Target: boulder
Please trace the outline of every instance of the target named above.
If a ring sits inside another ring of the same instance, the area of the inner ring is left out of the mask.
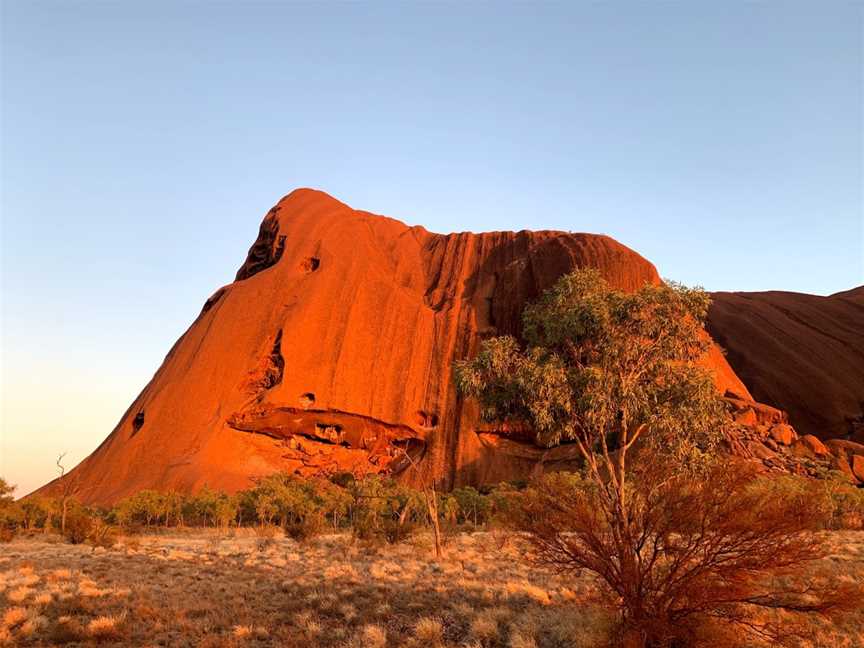
[[[769,433],[774,440],[781,445],[791,445],[798,437],[793,427],[784,423],[780,423],[772,426]]]
[[[793,454],[797,456],[814,457],[824,457],[830,454],[828,448],[816,437],[812,435],[804,435],[795,442],[792,447]]]
[[[797,439],[797,435],[793,427],[787,424],[776,424],[770,428],[770,436],[776,443],[787,446],[791,445]]]
[[[864,482],[864,456],[860,455],[853,455],[851,465],[852,471],[855,476],[860,482]]]
[[[732,411],[737,414],[745,412],[748,410],[752,411],[753,417],[749,414],[743,414],[745,418],[744,424],[750,426],[757,425],[771,426],[777,424],[787,423],[788,419],[785,412],[765,404],[753,401],[752,398],[743,399],[735,395],[728,389],[723,399],[731,406]]]
[[[851,441],[836,439],[832,439],[825,442],[825,444],[834,455],[850,457],[855,455],[864,456],[864,445]]]
[[[749,407],[739,411],[734,414],[734,419],[736,423],[747,426],[755,426],[757,422],[757,417],[754,409]]]
[[[861,482],[854,473],[852,468],[845,457],[831,456],[831,467],[836,470],[844,474],[853,485],[857,485]]]
[[[775,458],[777,454],[761,443],[757,441],[750,441],[747,446],[749,451],[754,458],[762,460],[770,460]]]

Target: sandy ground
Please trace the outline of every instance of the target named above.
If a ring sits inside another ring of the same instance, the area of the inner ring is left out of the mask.
[[[492,533],[457,534],[447,540],[445,560],[435,563],[429,537],[420,536],[401,544],[373,548],[343,535],[324,536],[301,544],[286,538],[263,538],[246,529],[233,535],[205,532],[125,538],[110,550],[68,545],[51,536],[20,538],[0,547],[0,644],[30,646],[111,644],[129,646],[329,646],[373,648],[388,646],[444,646],[530,648],[590,648],[602,646],[615,615],[600,602],[591,577],[562,577],[526,562],[526,549],[515,539]],[[823,563],[837,579],[864,579],[864,532],[831,533],[832,553]],[[864,604],[862,614],[842,624],[822,623],[817,641],[808,646],[864,646]]]

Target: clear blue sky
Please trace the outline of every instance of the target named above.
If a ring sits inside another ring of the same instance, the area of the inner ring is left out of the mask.
[[[319,187],[350,204],[438,231],[543,228],[607,233],[644,254],[668,277],[716,290],[782,289],[826,294],[864,283],[862,276],[862,4],[853,2],[472,4],[307,4],[232,2],[46,2],[5,0],[2,7],[2,416],[0,471],[26,491],[53,475],[53,457],[64,449],[75,463],[99,444],[213,291],[233,278],[265,212],[277,199],[297,186]]]

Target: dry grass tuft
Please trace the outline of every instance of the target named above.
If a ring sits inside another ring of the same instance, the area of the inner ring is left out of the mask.
[[[8,600],[12,603],[23,603],[34,591],[30,588],[25,586],[21,586],[9,591],[6,595]]]
[[[443,639],[443,626],[440,620],[433,617],[426,616],[419,619],[414,626],[414,634],[416,638],[422,642],[426,642],[435,645],[440,644]]]
[[[42,607],[49,605],[52,602],[53,598],[52,594],[49,592],[44,592],[36,596],[33,601],[35,605]]]
[[[27,619],[24,624],[21,625],[19,633],[22,637],[29,637],[48,626],[48,619],[44,616],[38,614]]]
[[[53,643],[62,645],[79,641],[83,639],[85,635],[85,631],[76,618],[66,615],[64,615],[58,618],[57,622],[49,634],[49,638]]]
[[[87,626],[87,634],[97,640],[117,639],[121,636],[120,627],[126,619],[126,613],[124,612],[117,615],[108,615],[100,616],[90,621]]]
[[[15,628],[23,623],[27,619],[28,615],[26,608],[16,606],[7,609],[3,616],[3,627],[9,629]]]
[[[512,632],[508,642],[508,648],[537,648],[537,644],[533,637],[524,634],[517,630]]]
[[[318,619],[310,612],[306,611],[295,615],[295,623],[303,632],[309,636],[314,637],[318,636],[322,632],[322,627]]]
[[[506,584],[506,588],[510,595],[516,598],[520,597],[528,597],[544,605],[550,604],[551,600],[547,591],[528,582],[515,582],[511,581]]]
[[[497,639],[499,635],[498,623],[494,615],[488,611],[484,611],[475,617],[470,626],[470,636],[483,642],[490,642]]]
[[[100,589],[95,582],[89,579],[84,579],[78,583],[78,594],[84,597],[100,597],[106,595],[109,591]]]
[[[375,624],[367,624],[361,629],[355,642],[358,648],[385,648],[387,645],[387,632],[382,626]]]

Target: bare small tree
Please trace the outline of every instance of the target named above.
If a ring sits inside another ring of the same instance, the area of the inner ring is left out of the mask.
[[[418,477],[426,506],[428,516],[433,532],[436,560],[440,560],[443,555],[439,517],[437,491],[433,480],[421,471],[418,463],[410,454],[407,447],[400,447],[400,452],[404,458]],[[400,525],[402,522],[402,516],[400,516]]]
[[[62,463],[62,461],[67,453],[63,452],[57,457],[56,464],[58,468],[59,476],[57,481],[61,511],[61,532],[65,534],[67,516],[70,503],[75,499],[80,492],[81,488],[80,478],[77,474],[73,477],[66,474],[66,470]]]
[[[826,555],[819,531],[826,513],[817,483],[794,493],[765,487],[767,478],[757,478],[749,469],[734,464],[716,465],[697,480],[687,475],[672,475],[654,453],[646,450],[634,467],[628,492],[633,536],[623,537],[604,510],[595,484],[578,475],[563,473],[548,475],[534,482],[525,493],[522,505],[511,510],[511,521],[516,529],[527,532],[537,561],[562,573],[594,572],[622,610],[621,646],[658,648],[750,646],[765,641],[771,645],[796,646],[810,634],[812,616],[829,616],[846,610],[862,597],[861,586],[844,584],[819,572],[818,560]]]

